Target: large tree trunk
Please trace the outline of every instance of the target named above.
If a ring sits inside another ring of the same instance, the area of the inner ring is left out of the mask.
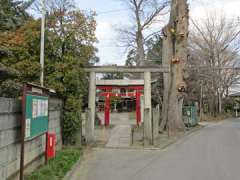
[[[137,40],[137,57],[138,55],[137,59],[138,57],[137,65],[140,66],[146,65],[145,64],[145,59],[144,44],[143,35],[141,30],[140,29],[137,33],[137,34],[136,38],[137,36],[136,42]]]
[[[160,127],[164,127],[164,121],[166,121],[168,130],[170,135],[174,135],[177,130],[184,130],[185,127],[183,122],[182,115],[182,109],[184,94],[184,90],[186,87],[184,80],[184,67],[186,62],[187,56],[187,49],[188,27],[188,21],[189,17],[188,15],[189,11],[188,9],[187,0],[172,0],[170,18],[168,25],[164,29],[165,39],[164,37],[165,44],[164,50],[169,49],[167,53],[163,56],[167,59],[162,60],[170,65],[170,74],[164,78],[165,82],[164,84],[165,86],[165,94],[168,94],[167,98],[165,98],[164,102],[168,101],[167,106],[164,107],[163,110],[165,114],[163,116],[163,122]],[[165,81],[169,80],[169,84]]]
[[[159,132],[163,132],[166,126],[168,115],[168,98],[169,94],[170,78],[170,74],[166,73],[164,73],[163,76],[163,88],[164,86],[163,97],[162,114],[161,121],[159,129]],[[163,45],[162,58],[162,62],[163,66],[170,66],[170,60],[172,57],[171,48],[172,50],[172,45],[170,39],[171,38],[164,37],[163,40]]]

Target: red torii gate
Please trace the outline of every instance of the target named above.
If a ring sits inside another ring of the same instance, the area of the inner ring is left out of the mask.
[[[141,91],[145,90],[143,85],[134,86],[136,85],[131,85],[129,86],[96,86],[96,88],[100,90],[104,90],[106,92],[102,92],[98,95],[106,97],[105,98],[104,117],[105,122],[105,126],[109,126],[110,122],[110,97],[122,97],[126,96],[135,97],[136,99],[136,122],[138,126],[141,121],[141,107],[140,98],[143,93]],[[135,92],[121,93],[115,93],[111,91],[114,89],[124,89],[122,88],[129,90],[135,90]]]

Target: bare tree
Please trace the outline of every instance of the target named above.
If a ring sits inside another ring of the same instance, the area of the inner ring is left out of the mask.
[[[43,9],[45,10],[47,14],[51,13],[55,11],[58,11],[65,12],[65,11],[73,9],[75,7],[74,5],[74,1],[72,0],[45,0],[44,4],[43,5],[43,0],[31,0],[30,2],[34,3],[33,4],[31,8],[32,8],[32,10],[36,12],[41,14]]]
[[[145,63],[145,41],[153,34],[151,34],[146,37],[144,37],[144,33],[150,28],[153,23],[157,21],[158,16],[167,13],[167,11],[166,10],[169,4],[169,0],[120,0],[125,2],[130,10],[131,11],[133,23],[130,27],[118,29],[121,35],[121,40],[122,44],[127,47],[131,47],[132,49],[136,49],[136,59],[137,65],[144,65]],[[152,33],[155,34],[156,32]]]
[[[190,51],[192,55],[190,66],[190,72],[193,68],[198,69],[194,72],[198,74],[198,79],[204,81],[205,88],[208,92],[207,96],[211,99],[211,111],[215,113],[216,109],[220,114],[222,111],[222,100],[224,96],[227,92],[229,87],[235,82],[239,79],[238,73],[235,69],[239,63],[240,57],[239,58],[240,44],[240,23],[233,19],[229,19],[224,15],[209,14],[205,20],[199,23],[193,20],[192,19],[193,29],[191,32],[190,39]]]
[[[160,131],[162,131],[167,124],[169,135],[175,135],[177,130],[182,130],[185,128],[182,117],[182,109],[184,94],[186,87],[185,80],[186,76],[184,71],[187,58],[187,49],[189,17],[189,11],[188,7],[187,0],[171,0],[171,8],[170,19],[168,24],[163,30],[164,37],[163,40],[163,56],[162,60],[164,65],[170,65],[170,74],[164,74],[164,84],[163,107],[162,111],[163,117],[160,126]]]

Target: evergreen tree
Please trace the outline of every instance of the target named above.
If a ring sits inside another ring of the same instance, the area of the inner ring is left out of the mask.
[[[7,31],[13,31],[15,30],[23,24],[25,20],[29,18],[29,16],[25,10],[31,3],[32,2],[25,3],[27,2],[12,0],[0,0],[0,5],[1,3],[0,10],[0,32]]]
[[[74,8],[70,1],[65,0],[48,11],[46,18],[45,54],[45,66],[44,70],[45,80],[45,86],[55,89],[58,95],[63,101],[64,109],[63,114],[62,125],[63,139],[64,143],[75,143],[75,134],[81,127],[81,99],[87,95],[87,77],[82,68],[87,65],[92,64],[99,60],[96,55],[97,49],[93,46],[97,40],[95,36],[96,25],[95,18],[95,13],[91,12],[89,13],[83,12]],[[0,63],[6,67],[16,70],[19,76],[12,76],[5,80],[1,79],[0,84],[1,88],[0,95],[2,96],[15,97],[20,95],[20,87],[25,82],[32,82],[39,85],[40,69],[39,61],[40,57],[40,31],[41,27],[40,20],[35,20],[23,10],[23,21],[17,21],[16,26],[8,27],[1,24],[0,28],[5,30],[0,32]],[[5,16],[5,21],[13,22],[14,17],[19,15],[19,12],[8,9],[6,4],[5,12],[12,13],[10,17]],[[13,1],[9,1],[10,5],[19,8],[24,6],[19,2]]]

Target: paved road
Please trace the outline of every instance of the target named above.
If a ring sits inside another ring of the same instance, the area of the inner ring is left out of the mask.
[[[102,149],[96,149],[88,155],[73,175],[71,179],[74,180],[240,180],[240,119],[234,119],[236,120],[226,121],[216,124],[211,125],[191,135],[186,137],[163,151],[153,150]]]

